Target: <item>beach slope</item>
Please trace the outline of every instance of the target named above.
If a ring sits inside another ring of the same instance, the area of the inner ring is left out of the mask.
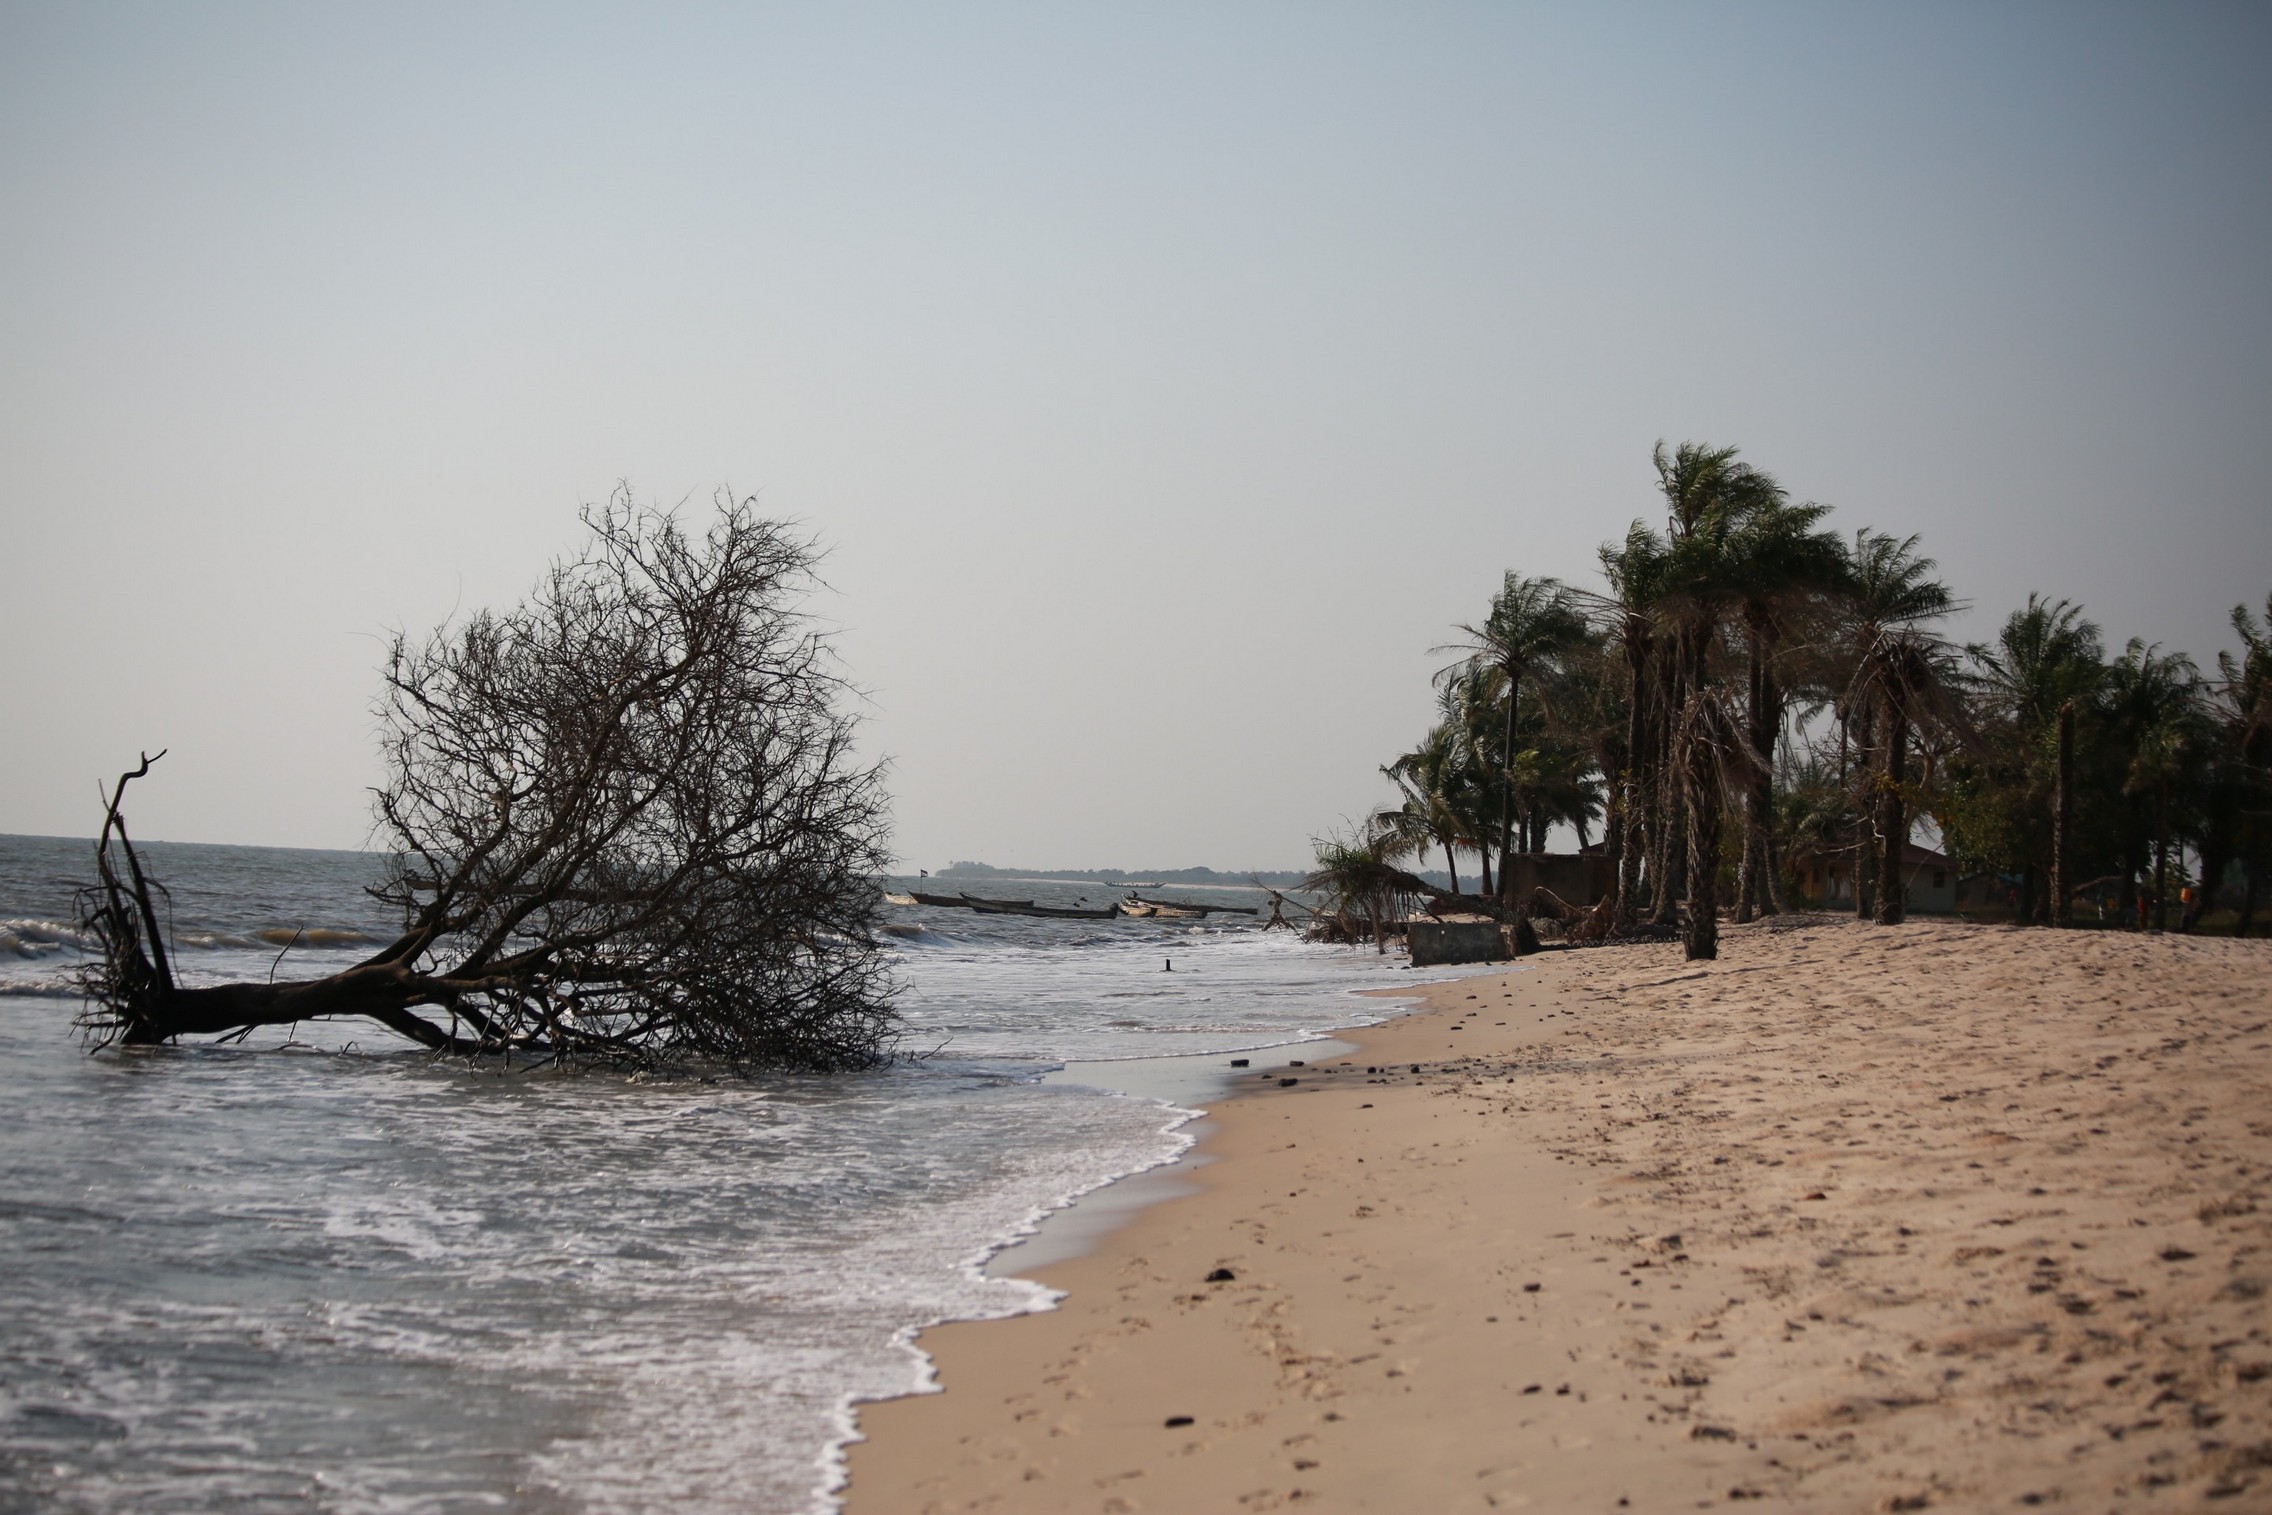
[[[926,1332],[945,1393],[863,1407],[847,1502],[854,1515],[976,1511],[1684,1510],[1757,1500],[1791,1510],[2272,1508],[2272,944],[1925,923],[1885,929],[1819,917],[1728,930],[1719,962],[1689,965],[1668,945],[1548,954],[1509,974],[1432,987],[1426,1011],[1355,1035],[1357,1054],[1250,1084],[1217,1106],[1198,1193],[1145,1210],[1091,1255],[1036,1271],[1068,1297],[1056,1312]]]

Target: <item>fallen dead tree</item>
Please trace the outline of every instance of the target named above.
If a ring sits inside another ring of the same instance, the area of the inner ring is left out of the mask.
[[[841,688],[825,640],[796,606],[811,580],[812,549],[744,502],[725,501],[706,537],[688,538],[670,516],[640,509],[624,495],[585,516],[593,538],[583,555],[557,565],[523,605],[391,646],[379,710],[387,777],[375,793],[380,844],[397,862],[375,895],[402,913],[400,937],[354,967],[311,982],[182,984],[162,924],[163,885],[149,876],[128,835],[123,798],[155,758],[122,775],[110,796],[96,852],[98,882],[81,894],[81,923],[101,949],[81,968],[82,1028],[96,1044],[146,1045],[320,1018],[363,1017],[435,1051],[501,1059],[649,1064],[670,1058],[829,1070],[871,1064],[888,1050],[895,1025],[885,963],[872,939],[877,877],[888,865],[880,775],[853,758],[854,725],[834,707]]]

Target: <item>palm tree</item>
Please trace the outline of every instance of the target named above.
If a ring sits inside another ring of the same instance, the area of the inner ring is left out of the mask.
[[[1746,651],[1748,739],[1752,781],[1746,792],[1747,827],[1736,914],[1738,922],[1780,910],[1777,860],[1774,853],[1774,759],[1783,720],[1784,695],[1777,673],[1777,654],[1800,618],[1846,588],[1847,563],[1841,539],[1818,526],[1831,507],[1814,503],[1789,505],[1774,497],[1759,504],[1744,517],[1731,544],[1731,567]]]
[[[1334,915],[1347,929],[1352,913],[1361,914],[1368,924],[1377,952],[1385,954],[1388,923],[1398,917],[1409,890],[1404,882],[1407,876],[1395,866],[1396,859],[1409,853],[1409,841],[1370,827],[1354,835],[1324,838],[1313,841],[1316,866],[1299,887],[1325,896],[1322,914]]]
[[[1477,853],[1481,875],[1481,895],[1491,898],[1495,893],[1491,854],[1492,840],[1499,831],[1501,809],[1498,776],[1504,766],[1504,731],[1496,706],[1497,677],[1488,667],[1461,664],[1437,676],[1442,724],[1452,737],[1455,780],[1446,794],[1456,822],[1456,846]]]
[[[2022,915],[2028,919],[2057,918],[2059,901],[2044,896],[2036,884],[2061,846],[2057,837],[2058,733],[2062,708],[2089,709],[2103,678],[2104,657],[2098,628],[2072,602],[2031,594],[2025,607],[2008,617],[1994,644],[1971,644],[1965,650],[1976,671],[1971,684],[1981,716],[1992,725],[1994,758],[1981,775],[1986,797],[1998,813],[1993,824],[2019,852],[1994,859],[2001,864],[2017,864],[2022,872]],[[2068,881],[2054,880],[2060,890]]]
[[[2102,672],[2103,658],[2099,627],[2083,616],[2081,608],[2066,599],[2050,600],[2032,592],[2025,607],[2008,617],[1994,645],[1970,644],[1965,651],[1981,670],[1980,685],[1992,708],[2030,733],[2039,734],[2053,726],[2061,703],[2091,696]]]
[[[1666,630],[1670,685],[1664,705],[1673,741],[1671,769],[1677,784],[1677,808],[1685,814],[1688,917],[1683,949],[1690,960],[1716,958],[1718,885],[1724,793],[1731,775],[1749,781],[1753,767],[1711,663],[1732,608],[1743,597],[1745,534],[1769,512],[1784,508],[1785,493],[1773,477],[1737,459],[1738,448],[1685,443],[1669,454],[1661,441],[1652,456],[1668,511],[1668,527],[1656,611]]]
[[[1614,809],[1610,819],[1619,847],[1615,917],[1618,930],[1629,931],[1638,923],[1644,854],[1650,850],[1652,799],[1658,793],[1661,711],[1652,697],[1656,685],[1650,674],[1658,653],[1655,607],[1662,594],[1664,546],[1657,534],[1635,521],[1622,545],[1605,544],[1598,554],[1611,592],[1601,602],[1602,617],[1618,650],[1624,671],[1626,723],[1622,762],[1613,776]]]
[[[2272,597],[2267,598],[2264,622],[2258,622],[2245,605],[2235,606],[2230,619],[2243,644],[2240,658],[2220,650],[2216,713],[2219,727],[2217,801],[2203,841],[2203,887],[2186,927],[2189,931],[2209,906],[2229,860],[2237,856],[2243,871],[2243,897],[2235,934],[2247,936],[2263,874],[2272,863]]]
[[[2181,653],[2161,654],[2158,647],[2133,638],[2107,672],[2108,713],[2122,751],[2130,755],[2123,791],[2148,808],[2136,817],[2125,847],[2124,914],[2134,911],[2139,877],[2150,849],[2153,872],[2152,912],[2155,930],[2166,929],[2169,851],[2173,804],[2180,790],[2195,774],[2208,745],[2199,674],[2190,658]]]
[[[1946,585],[1932,577],[1938,564],[1916,553],[1917,536],[1898,539],[1862,527],[1849,556],[1846,602],[1847,638],[1853,669],[1847,699],[1850,722],[1862,731],[1861,777],[1874,802],[1860,807],[1874,824],[1875,837],[1857,838],[1857,913],[1893,925],[1904,919],[1906,903],[1902,866],[1910,828],[1906,765],[1912,730],[1921,716],[1953,708],[1953,672],[1944,643],[1924,630],[1924,624],[1950,613],[1958,604]]]
[[[1463,761],[1463,742],[1456,709],[1445,708],[1442,718],[1417,747],[1381,769],[1396,787],[1402,802],[1397,808],[1378,812],[1374,828],[1409,845],[1416,856],[1432,843],[1442,846],[1453,894],[1460,893],[1455,848],[1462,832],[1459,791],[1467,775]],[[1452,705],[1451,690],[1439,696],[1443,707]]]
[[[1460,625],[1466,641],[1437,651],[1465,651],[1464,666],[1488,670],[1504,694],[1504,744],[1501,749],[1500,888],[1503,897],[1513,888],[1507,862],[1513,850],[1518,797],[1514,763],[1523,682],[1535,672],[1542,672],[1585,639],[1588,630],[1567,588],[1551,577],[1530,578],[1509,570],[1485,620],[1480,626]]]

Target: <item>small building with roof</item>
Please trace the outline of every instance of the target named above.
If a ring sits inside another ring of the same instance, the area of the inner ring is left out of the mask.
[[[1912,842],[1904,846],[1903,872],[1908,912],[1919,914],[1952,914],[1958,909],[1960,880],[1955,863],[1947,854]],[[1854,878],[1855,854],[1843,853],[1821,858],[1804,870],[1800,879],[1804,893],[1827,908],[1854,908],[1856,901]]]

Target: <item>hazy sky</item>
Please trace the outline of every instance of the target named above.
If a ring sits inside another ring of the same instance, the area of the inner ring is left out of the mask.
[[[2115,642],[2136,633],[2213,658],[2230,605],[2272,592],[2272,8],[2259,5],[1144,5],[0,7],[0,630],[9,649],[0,831],[88,834],[99,784],[145,747],[173,752],[132,813],[145,836],[355,846],[366,834],[375,669],[386,630],[517,597],[620,478],[656,501],[750,491],[830,544],[830,616],[894,771],[899,847],[912,864],[1298,866],[1310,838],[1384,795],[1376,770],[1425,727],[1433,647],[1513,568],[1594,582],[1596,545],[1654,509],[1647,457],[1656,438],[1727,441],[1853,526],[1922,532],[1983,634],[2032,588],[2080,598]]]

